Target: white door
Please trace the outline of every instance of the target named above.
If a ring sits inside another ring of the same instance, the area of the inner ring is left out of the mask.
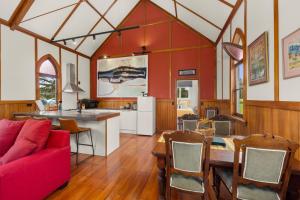
[[[153,112],[138,112],[138,129],[137,134],[144,135],[153,135],[155,131],[154,129],[154,125]]]

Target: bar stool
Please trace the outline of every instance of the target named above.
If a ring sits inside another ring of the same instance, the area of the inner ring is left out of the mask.
[[[78,164],[78,157],[79,145],[88,146],[92,147],[93,154],[92,154],[94,157],[94,149],[92,135],[91,129],[89,128],[78,127],[77,121],[73,119],[65,119],[59,118],[60,126],[61,129],[64,130],[70,131],[70,134],[75,134],[76,140],[76,164]],[[79,143],[79,133],[89,132],[90,137],[91,141],[91,144],[83,144]]]

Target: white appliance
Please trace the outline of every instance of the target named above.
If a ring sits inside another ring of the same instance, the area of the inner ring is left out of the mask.
[[[142,135],[152,135],[155,133],[156,129],[156,101],[155,97],[138,97],[137,100],[137,134]]]

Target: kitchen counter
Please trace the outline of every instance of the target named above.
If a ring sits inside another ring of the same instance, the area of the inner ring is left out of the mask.
[[[121,115],[120,114],[119,112],[108,112],[90,109],[91,110],[84,110],[80,113],[75,110],[69,111],[50,111],[30,112],[22,112],[14,113],[14,116],[23,116],[42,117],[46,117],[50,119],[66,118],[77,119],[75,120],[86,121],[101,121]]]
[[[82,127],[91,128],[92,132],[93,139],[93,143],[95,150],[95,155],[103,156],[107,156],[120,147],[120,112],[115,111],[101,110],[84,110],[80,113],[75,110],[70,111],[51,111],[29,112],[22,112],[14,113],[14,116],[23,116],[42,117],[46,117],[52,120],[52,124],[59,125],[58,118],[63,118],[76,119],[78,126]],[[88,133],[80,133],[79,136],[79,143],[84,144],[90,144],[90,139]],[[92,150],[91,147],[81,145],[79,148],[79,153],[88,154],[92,154]],[[74,152],[76,151],[75,135],[73,134],[70,141],[71,147],[71,151]]]

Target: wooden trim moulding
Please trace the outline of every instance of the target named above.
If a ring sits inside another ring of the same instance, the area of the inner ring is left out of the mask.
[[[275,101],[279,101],[279,9],[278,0],[274,0],[274,99]]]
[[[5,101],[0,101],[0,105],[7,104],[31,104],[35,103],[35,100],[3,100]]]
[[[300,111],[300,102],[282,101],[261,101],[251,100],[247,100],[247,107],[252,106],[259,107],[263,107],[276,109],[289,110],[296,111]]]

